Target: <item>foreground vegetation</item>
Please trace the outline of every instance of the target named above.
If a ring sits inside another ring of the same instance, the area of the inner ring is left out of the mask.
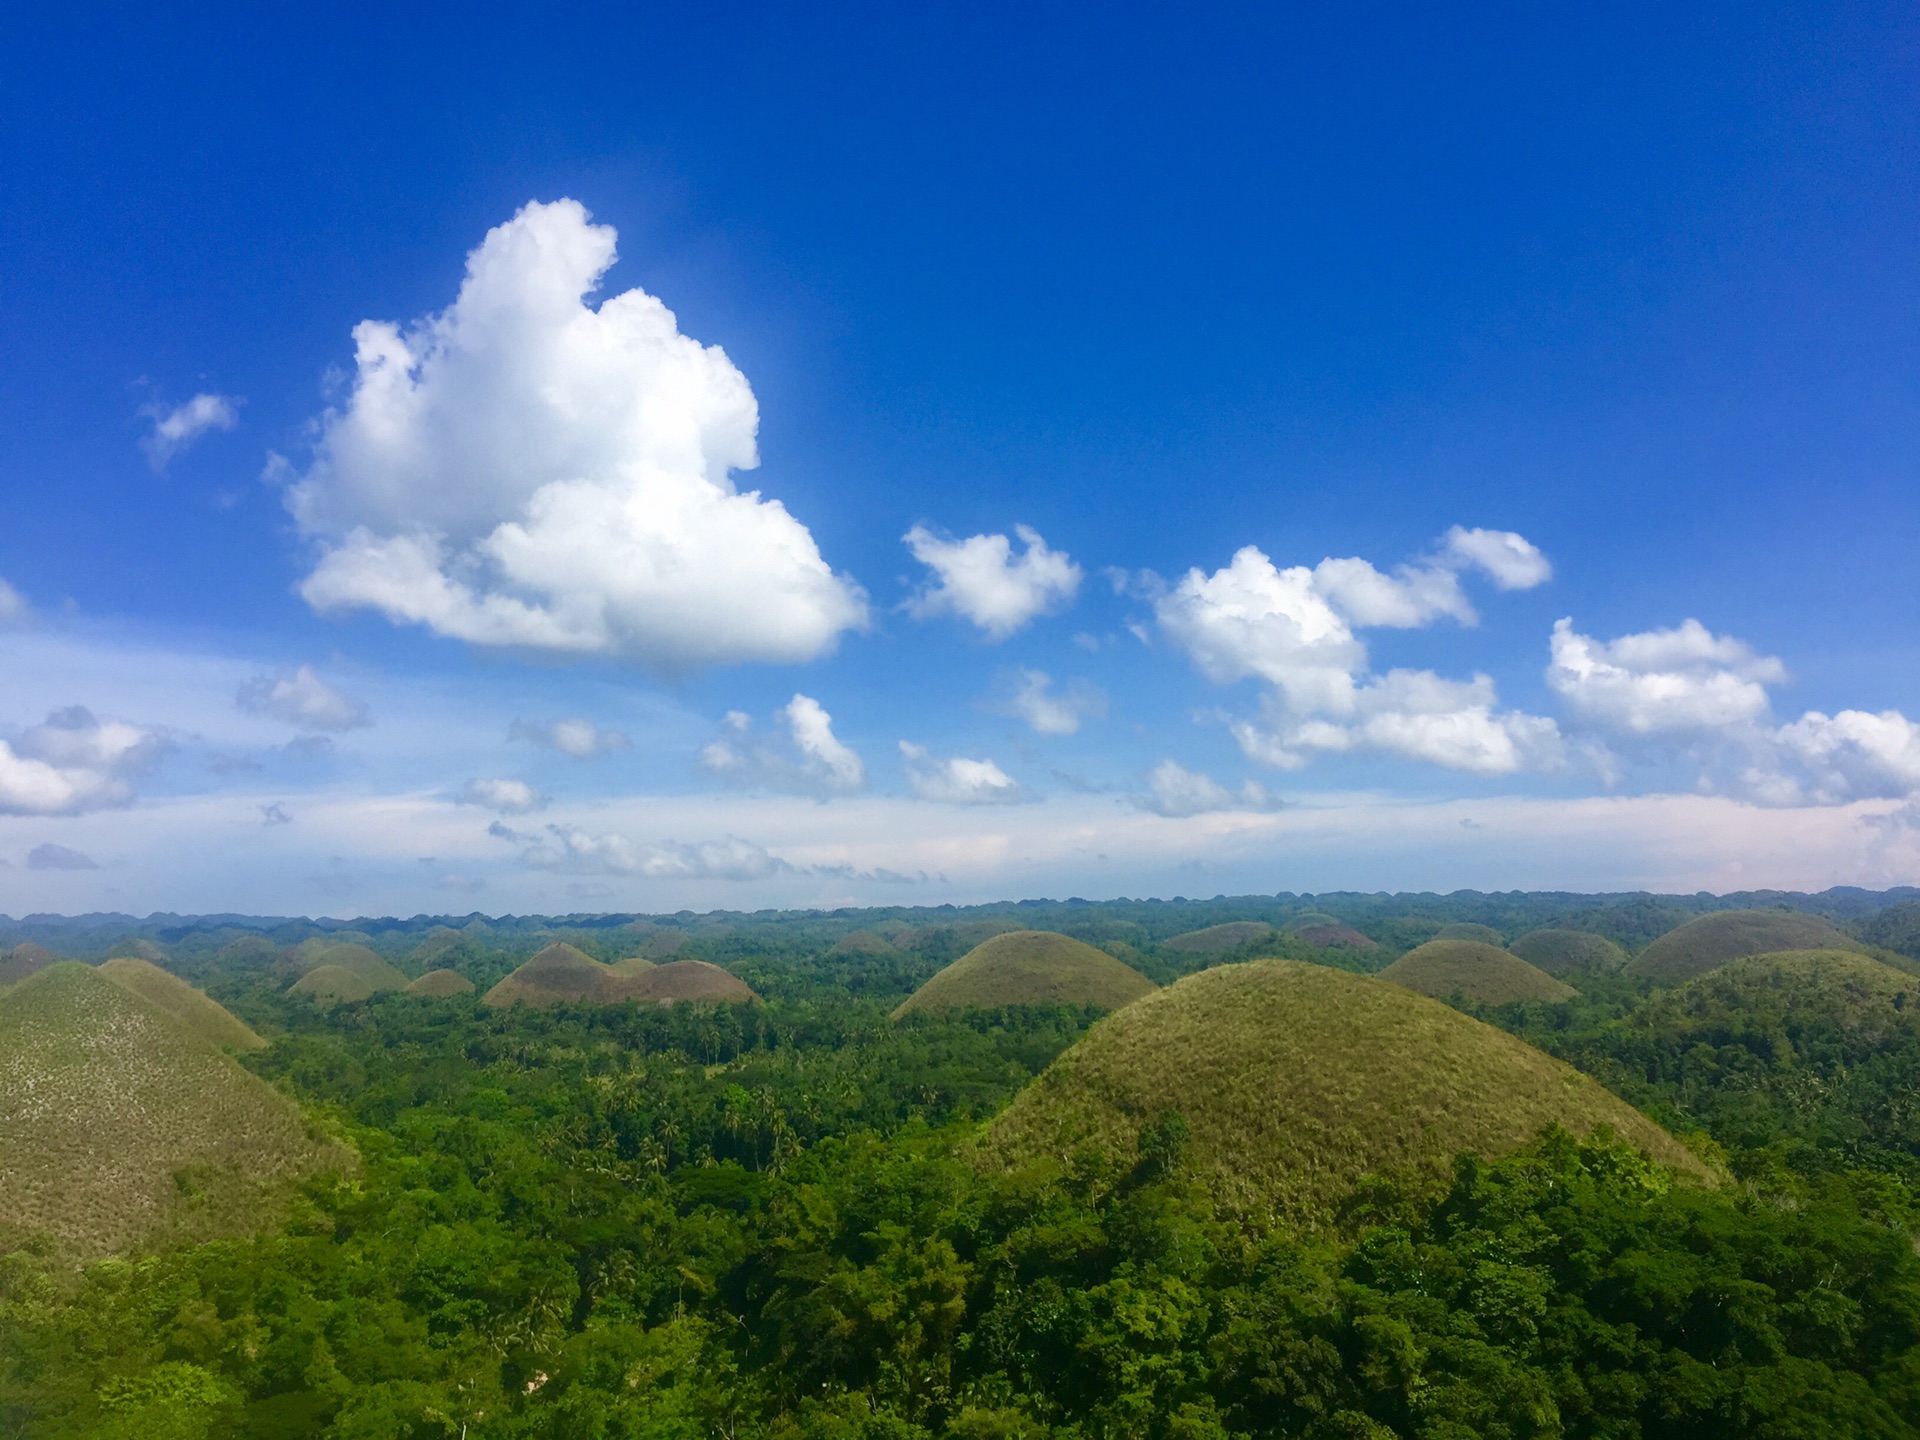
[[[1853,952],[1736,962],[1669,990],[1609,963],[1563,973],[1573,996],[1479,1008],[1478,1017],[1575,1066],[1683,1138],[1729,1181],[1689,1185],[1618,1137],[1647,1122],[1615,1110],[1616,1132],[1574,1133],[1613,1100],[1426,1176],[1376,1168],[1311,1226],[1250,1223],[1206,1177],[1236,1141],[1169,1051],[1116,1145],[1072,1147],[1059,1164],[980,1165],[987,1125],[1097,1021],[1100,1010],[1057,1005],[888,1015],[966,946],[961,935],[891,933],[857,946],[742,927],[679,948],[722,963],[765,998],[758,1005],[563,1004],[505,1009],[391,990],[325,1005],[290,995],[278,945],[174,961],[272,1043],[243,1062],[355,1145],[359,1172],[312,1181],[284,1222],[254,1236],[170,1246],[77,1268],[44,1239],[0,1253],[0,1433],[8,1436],[889,1437],[1085,1437],[1914,1436],[1920,1425],[1920,981]],[[1157,940],[1232,918],[1187,912],[1153,930],[1093,906],[1081,939],[1129,945],[1155,982],[1262,953],[1377,970],[1439,929],[1349,906],[1337,918],[1367,928],[1381,953],[1303,949],[1284,912],[1234,951],[1162,949]],[[1331,1044],[1324,1020],[1233,1035],[1203,1017],[1184,1039],[1212,1056],[1260,1043],[1286,1051],[1295,1090],[1420,1063],[1407,1040],[1370,1056],[1366,1025]],[[1429,1000],[1323,970],[1305,973],[1460,1037],[1436,1050],[1499,1102],[1498,1063],[1551,1063]],[[436,942],[432,960],[489,989],[530,954],[479,935]],[[1190,990],[1180,985],[1120,1010],[1099,1032],[1108,1050]],[[1513,903],[1469,918],[1512,938],[1564,915]],[[1638,952],[1663,922],[1627,914],[1606,933]],[[1216,988],[1285,966],[1202,976]],[[1259,1103],[1264,1093],[1244,1079],[1229,1099]]]

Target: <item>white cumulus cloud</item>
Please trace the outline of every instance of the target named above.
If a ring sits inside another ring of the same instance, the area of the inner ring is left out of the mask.
[[[116,721],[100,721],[86,708],[76,706],[53,712],[44,723],[25,730],[11,744],[0,739],[0,814],[31,815],[69,815],[130,804],[134,798],[130,780],[153,767],[167,747],[167,740],[157,732]]]
[[[239,399],[212,393],[199,393],[181,405],[169,409],[157,406],[146,407],[142,412],[153,423],[150,432],[140,443],[155,471],[163,470],[172,457],[211,430],[230,431],[237,425]]]
[[[916,559],[933,571],[937,581],[908,603],[908,611],[920,619],[952,612],[971,622],[994,641],[1004,640],[1036,618],[1055,611],[1075,598],[1084,572],[1066,553],[1051,550],[1038,532],[1023,524],[1014,528],[1025,549],[1017,556],[1005,534],[982,534],[955,541],[940,538],[924,526],[916,525],[903,538]]]
[[[238,707],[247,713],[268,716],[302,728],[338,732],[372,724],[366,705],[322,681],[309,665],[292,669],[284,668],[270,676],[257,676],[243,683],[235,696]]]
[[[323,416],[312,465],[288,492],[288,507],[322,552],[301,593],[319,611],[366,607],[471,643],[628,658],[666,671],[746,661],[801,662],[831,650],[841,632],[867,624],[865,593],[826,565],[809,531],[776,500],[736,489],[730,473],[755,467],[758,409],[749,383],[722,350],[681,335],[672,311],[638,288],[585,304],[615,258],[615,233],[572,200],[527,205],[472,252],[454,304],[409,326],[368,319],[355,328],[356,356],[351,398]]]
[[[866,768],[860,756],[834,735],[831,716],[814,698],[798,693],[777,714],[788,732],[782,746],[756,744],[751,738],[751,718],[741,712],[729,712],[725,721],[734,738],[715,741],[702,749],[697,761],[709,773],[732,783],[821,796],[854,792],[865,786]]]
[[[1163,759],[1145,774],[1146,792],[1134,799],[1139,807],[1168,818],[1184,818],[1210,812],[1240,810],[1263,810],[1277,808],[1278,802],[1257,782],[1249,780],[1237,791],[1229,790],[1203,772],[1189,770],[1170,759]]]
[[[1477,568],[1500,589],[1508,591],[1534,588],[1551,578],[1552,568],[1547,558],[1537,547],[1517,533],[1465,527],[1455,525],[1443,538],[1440,549],[1441,562],[1453,568]]]
[[[992,760],[957,757],[941,759],[932,756],[925,747],[904,740],[898,743],[911,790],[920,799],[950,804],[981,805],[1017,803],[1030,798],[1027,789],[1007,774]]]
[[[1630,634],[1606,642],[1575,632],[1570,618],[1562,618],[1554,627],[1547,681],[1576,714],[1600,726],[1636,737],[1722,731],[1759,722],[1769,711],[1768,685],[1785,682],[1786,669],[1778,659],[1758,654],[1734,637],[1716,636],[1694,618],[1675,628]]]
[[[590,759],[613,751],[631,748],[630,738],[621,731],[603,728],[584,718],[569,717],[541,722],[515,720],[509,730],[509,740],[530,742],[550,748],[576,759]]]
[[[1084,681],[1071,682],[1064,691],[1055,691],[1050,675],[1038,670],[1019,670],[1015,676],[1017,685],[1010,697],[994,709],[1024,721],[1037,735],[1062,736],[1077,733],[1084,719],[1105,716],[1108,698],[1098,688]]]
[[[1830,804],[1869,796],[1897,798],[1920,793],[1920,725],[1894,710],[1876,713],[1844,709],[1831,717],[1815,710],[1777,731],[1775,738],[1787,753],[1800,762],[1811,773],[1813,797]]]
[[[476,805],[505,814],[529,814],[545,808],[548,798],[524,781],[504,778],[475,778],[467,781],[460,793],[460,803]]]

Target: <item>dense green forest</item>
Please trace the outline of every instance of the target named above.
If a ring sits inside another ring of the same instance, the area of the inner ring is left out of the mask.
[[[979,1127],[1101,1018],[1094,1007],[1020,1006],[888,1017],[913,990],[1005,918],[1087,939],[1162,985],[1204,967],[1274,956],[1374,972],[1450,923],[1592,929],[1634,952],[1710,906],[1693,897],[1322,897],[848,915],[334,927],[416,975],[427,964],[457,968],[483,991],[556,935],[603,961],[646,948],[719,962],[762,996],[758,1005],[558,1005],[541,1011],[395,992],[331,1006],[289,995],[279,956],[316,927],[154,922],[34,932],[90,959],[138,939],[271,1042],[243,1059],[359,1155],[358,1169],[307,1181],[269,1232],[74,1264],[41,1237],[0,1229],[0,1435],[29,1437],[890,1437],[1643,1437],[1920,1436],[1920,978],[1909,1010],[1901,970],[1919,932],[1905,907],[1847,892],[1818,905],[1862,950],[1794,971],[1739,962],[1675,990],[1626,971],[1573,973],[1571,999],[1464,1009],[1574,1065],[1666,1126],[1727,1177],[1718,1187],[1681,1183],[1609,1135],[1548,1131],[1501,1159],[1461,1155],[1438,1186],[1389,1172],[1366,1178],[1328,1229],[1262,1228],[1220,1211],[1178,1164],[1188,1127],[1176,1105],[1141,1130],[1137,1164],[1119,1168],[1086,1154],[1063,1167],[992,1172],[972,1162]],[[1285,927],[1224,952],[1194,953],[1161,942],[1227,919],[1286,924],[1310,909],[1366,932],[1374,949],[1316,948]],[[842,943],[890,920],[888,944]]]

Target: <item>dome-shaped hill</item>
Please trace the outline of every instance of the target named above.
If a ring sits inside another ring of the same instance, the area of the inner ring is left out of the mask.
[[[223,970],[262,969],[280,964],[284,953],[281,947],[265,936],[245,935],[230,942],[215,952],[212,958],[213,967]]]
[[[379,991],[377,987],[363,975],[344,966],[326,964],[309,971],[287,989],[287,995],[302,997],[323,1004],[352,1003],[366,1000]]]
[[[1263,922],[1244,922],[1229,922],[1174,936],[1161,942],[1161,948],[1182,953],[1213,953],[1229,951],[1268,938],[1274,933],[1273,927]]]
[[[1495,928],[1481,924],[1464,922],[1443,925],[1433,938],[1440,940],[1453,940],[1473,942],[1498,947],[1504,947],[1505,936]]]
[[[129,937],[114,944],[106,953],[106,959],[135,958],[161,965],[170,958],[167,951],[157,943],[149,939],[137,937]]]
[[[1376,942],[1350,927],[1338,923],[1303,927],[1294,932],[1307,944],[1323,949],[1365,950],[1377,948]]]
[[[1339,926],[1345,923],[1337,917],[1325,912],[1313,911],[1298,912],[1287,920],[1284,928],[1295,931],[1324,926]]]
[[[1920,958],[1920,901],[1905,901],[1886,908],[1867,918],[1860,926],[1861,936],[1866,942],[1915,958]]]
[[[408,977],[363,944],[351,942],[309,940],[303,943],[288,954],[284,963],[304,977],[322,968],[343,969],[364,980],[369,993],[407,988]]]
[[[191,1032],[221,1049],[246,1051],[264,1048],[266,1042],[234,1015],[197,988],[142,958],[122,957],[105,961],[98,973],[173,1017]]]
[[[670,1005],[683,1001],[698,1003],[753,1003],[759,1000],[757,993],[739,979],[717,965],[697,960],[683,960],[656,966],[645,972],[619,980],[610,988],[609,1000],[632,1000]]]
[[[1508,947],[1511,952],[1549,974],[1556,976],[1578,971],[1616,971],[1626,963],[1626,953],[1612,941],[1592,933],[1565,929],[1543,928],[1525,934]]]
[[[476,988],[473,982],[455,970],[445,968],[427,971],[408,985],[407,990],[412,994],[434,998],[446,998],[473,993]]]
[[[144,1241],[195,1239],[240,1232],[271,1218],[281,1185],[306,1173],[351,1163],[351,1156],[311,1131],[295,1104],[173,1019],[88,966],[70,963],[50,967],[0,997],[0,1215],[29,1230],[44,1230],[77,1256],[101,1255]]]
[[[1052,1004],[1093,1005],[1114,1011],[1156,989],[1150,980],[1105,952],[1069,937],[1050,932],[1016,931],[992,937],[937,973],[893,1012],[895,1018],[918,1011]]]
[[[636,954],[615,962],[608,968],[615,977],[629,977],[643,974],[656,968],[656,961]]]
[[[1433,940],[1413,950],[1379,972],[1380,978],[1439,1000],[1457,996],[1482,1004],[1563,1000],[1575,994],[1575,989],[1500,947],[1469,940]]]
[[[1251,1218],[1323,1226],[1363,1175],[1413,1171],[1442,1184],[1453,1156],[1462,1150],[1497,1157],[1556,1124],[1581,1137],[1603,1124],[1659,1162],[1700,1180],[1712,1179],[1705,1166],[1666,1132],[1591,1079],[1509,1035],[1406,989],[1326,967],[1287,961],[1257,961],[1201,971],[1104,1019],[1026,1088],[984,1133],[975,1155],[985,1169],[1009,1169],[1031,1164],[1064,1165],[1087,1149],[1124,1171],[1138,1162],[1140,1130],[1175,1109],[1191,1131],[1177,1164],[1210,1189],[1225,1210]]]
[[[1817,1028],[1824,1035],[1844,1034],[1850,1044],[1869,1052],[1897,1029],[1920,1025],[1920,978],[1855,951],[1816,950],[1762,954],[1732,960],[1654,999],[1642,1013],[1645,1023],[1679,1034],[1724,1030],[1735,1016],[1742,1030],[1777,1028],[1792,1038],[1804,1028]]]
[[[22,942],[6,952],[0,952],[0,987],[16,984],[42,969],[57,962],[58,957],[51,951],[34,942]]]
[[[612,969],[565,942],[556,942],[545,947],[485,993],[482,1003],[495,1009],[517,1004],[541,1007],[562,1003],[597,1003],[605,1000],[614,981]]]
[[[1865,953],[1863,947],[1821,916],[1786,910],[1737,910],[1708,913],[1684,924],[1653,941],[1627,967],[1627,973],[1648,978],[1659,984],[1677,984],[1743,956],[1799,950],[1832,949]]]

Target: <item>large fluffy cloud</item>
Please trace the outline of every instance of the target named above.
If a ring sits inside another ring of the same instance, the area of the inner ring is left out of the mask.
[[[44,723],[27,729],[11,744],[0,740],[0,814],[62,816],[132,803],[130,780],[151,767],[167,747],[163,735],[119,721],[101,721],[83,707],[76,706],[53,712]]]
[[[1722,730],[1759,721],[1769,709],[1767,686],[1785,681],[1786,671],[1779,659],[1760,655],[1735,638],[1715,635],[1693,618],[1674,628],[1644,632],[1601,641],[1576,632],[1569,617],[1554,625],[1547,681],[1580,716],[1627,735],[1640,736]]]
[[[730,472],[756,466],[757,404],[746,379],[722,351],[681,335],[672,312],[638,288],[585,304],[615,257],[615,234],[571,200],[526,206],[471,253],[455,303],[409,327],[369,319],[356,327],[355,379],[346,406],[324,415],[312,467],[288,491],[289,508],[323,553],[301,592],[320,611],[364,606],[472,643],[624,657],[666,670],[743,661],[803,661],[819,655],[867,617],[864,593],[826,565],[807,529],[776,500],[734,489]]]
[[[1461,683],[1421,670],[1396,670],[1381,678],[1369,676],[1366,650],[1356,631],[1370,627],[1417,628],[1446,617],[1468,625],[1478,620],[1460,584],[1463,571],[1479,570],[1504,590],[1541,584],[1552,572],[1537,548],[1516,533],[1454,528],[1423,558],[1385,573],[1361,558],[1327,558],[1314,567],[1277,567],[1258,547],[1243,547],[1226,567],[1210,575],[1195,568],[1171,588],[1150,583],[1160,629],[1217,684],[1259,678],[1275,688],[1265,723],[1239,722],[1234,730],[1246,754],[1265,763],[1295,769],[1314,753],[1377,751],[1487,775],[1556,767],[1563,759],[1559,732],[1553,720],[1499,709],[1492,681],[1483,675]]]
[[[1005,534],[980,534],[961,540],[943,540],[923,526],[916,526],[903,537],[916,559],[934,572],[935,582],[907,605],[910,613],[922,618],[950,612],[969,620],[993,641],[1004,640],[1037,617],[1055,611],[1074,599],[1084,574],[1066,553],[1052,550],[1036,530],[1022,524],[1014,528],[1025,549],[1016,556]]]

